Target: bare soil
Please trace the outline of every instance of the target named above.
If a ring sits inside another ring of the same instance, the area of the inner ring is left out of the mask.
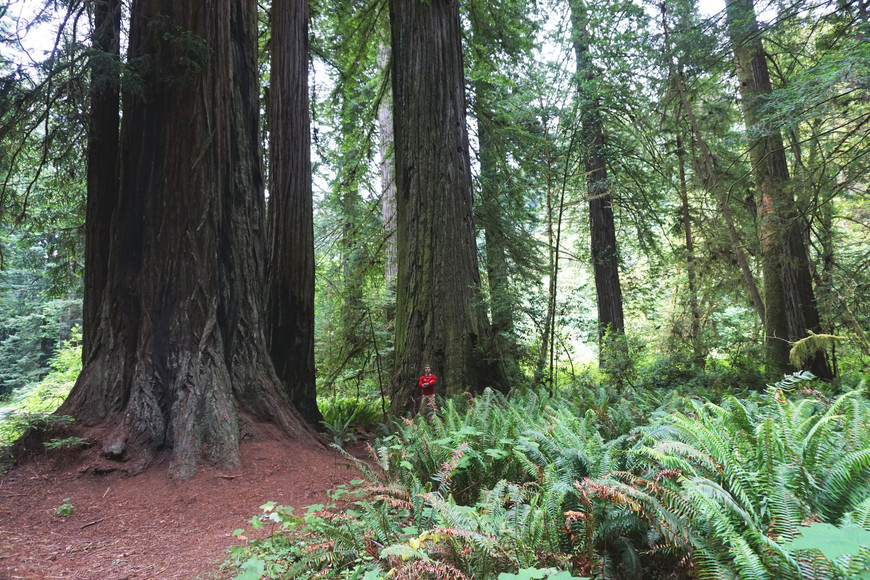
[[[242,527],[251,538],[249,520],[267,500],[303,510],[306,506],[329,501],[326,491],[360,477],[351,462],[336,451],[314,445],[301,445],[274,432],[271,436],[243,442],[240,469],[222,472],[204,466],[192,478],[179,482],[168,477],[168,462],[157,463],[139,475],[129,477],[116,472],[95,475],[94,465],[82,461],[82,454],[58,454],[33,457],[0,477],[0,580],[65,578],[110,580],[133,579],[213,579],[233,576],[218,569],[231,545],[245,543],[231,533]],[[74,506],[66,518],[55,512],[65,501]],[[355,455],[365,456],[360,444],[353,451]]]

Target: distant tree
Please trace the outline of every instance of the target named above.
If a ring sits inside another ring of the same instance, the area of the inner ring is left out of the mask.
[[[111,229],[108,282],[102,299],[100,323],[93,338],[93,350],[71,394],[57,412],[72,415],[84,426],[99,426],[104,438],[102,454],[111,459],[132,458],[130,470],[143,469],[158,451],[170,452],[170,473],[183,478],[192,474],[200,460],[227,469],[238,465],[240,434],[256,421],[272,421],[300,439],[311,436],[282,389],[268,354],[264,332],[264,199],[258,136],[258,101],[256,55],[256,5],[254,1],[137,0],[132,4],[128,56],[142,89],[123,95],[120,198]]]
[[[598,307],[598,335],[601,348],[605,348],[604,340],[608,333],[621,334],[625,331],[621,286],[619,276],[619,257],[611,196],[605,160],[606,147],[598,87],[604,82],[594,65],[590,50],[591,39],[588,28],[587,8],[583,1],[569,0],[574,41],[573,45],[577,64],[577,87],[581,110],[582,137],[589,209],[591,240],[591,253]]]
[[[486,386],[506,387],[501,362],[490,358],[490,327],[480,297],[480,282],[472,207],[472,183],[466,120],[466,105],[459,4],[454,0],[390,0],[392,41],[395,154],[396,167],[398,271],[396,329],[396,370],[393,383],[391,409],[395,414],[408,410],[417,394],[416,379],[423,365],[428,363],[439,378],[440,393],[449,395],[466,391],[479,392]]]
[[[268,345],[277,373],[296,408],[310,424],[317,425],[323,418],[317,406],[314,348],[314,242],[308,82],[308,2],[304,0],[273,0],[271,10],[272,17],[270,96],[268,103],[269,145],[269,224]]]
[[[522,375],[517,360],[520,355],[516,320],[521,310],[516,283],[523,278],[540,280],[537,240],[523,229],[527,217],[522,210],[532,204],[528,190],[517,177],[522,174],[516,162],[512,164],[509,160],[532,158],[528,128],[534,111],[516,106],[524,99],[523,89],[518,86],[517,77],[526,74],[525,65],[531,55],[536,30],[530,14],[530,6],[523,0],[496,5],[485,1],[473,1],[466,4],[470,33],[466,51],[471,56],[466,66],[473,95],[471,111],[476,122],[478,171],[476,183],[475,220],[483,234],[486,278],[495,351],[502,360],[510,381],[519,381]]]
[[[382,220],[384,232],[384,276],[386,288],[394,291],[397,275],[396,220],[396,199],[395,176],[393,140],[392,97],[391,93],[386,93],[382,99],[378,112],[378,123],[380,135],[379,146],[381,176],[382,214]],[[389,76],[390,49],[387,43],[379,45],[378,64],[385,74]]]

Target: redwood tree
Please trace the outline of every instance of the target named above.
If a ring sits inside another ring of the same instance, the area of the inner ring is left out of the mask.
[[[314,242],[308,82],[308,0],[273,0],[271,9],[272,27],[271,49],[272,55],[270,94],[268,105],[270,163],[269,172],[270,209],[269,214],[270,256],[268,299],[268,339],[271,356],[279,377],[295,406],[308,422],[315,426],[323,418],[317,406],[314,349]]]
[[[466,102],[458,0],[390,0],[390,15],[392,38],[395,159],[397,205],[398,274],[396,328],[396,371],[393,384],[392,412],[407,411],[416,395],[416,378],[427,363],[439,377],[440,393],[480,392],[486,385],[504,386],[504,371],[499,362],[488,357],[491,330],[479,297],[480,283],[472,208],[472,185],[466,117]]]
[[[128,470],[143,469],[158,452],[169,452],[171,474],[188,477],[202,459],[225,469],[238,465],[240,432],[260,421],[273,421],[300,438],[311,437],[281,389],[266,348],[262,299],[264,288],[264,197],[258,142],[258,97],[256,51],[257,4],[252,0],[137,0],[132,4],[128,56],[141,84],[124,95],[120,159],[121,174],[118,204],[111,230],[108,281],[102,299],[99,325],[93,338],[93,350],[71,394],[59,410],[104,433],[103,454],[110,459],[133,459]]]
[[[604,348],[604,340],[607,333],[624,333],[624,322],[621,287],[619,277],[619,261],[612,203],[605,161],[605,141],[600,108],[600,99],[594,86],[598,78],[591,58],[586,8],[582,1],[570,0],[570,6],[578,74],[578,93],[581,103],[583,145],[586,149],[584,160],[587,183],[587,195],[589,207],[591,242],[590,246],[597,299],[599,339],[600,347]]]
[[[97,0],[94,4],[94,25],[92,38],[90,103],[87,158],[87,189],[83,318],[83,358],[86,359],[93,346],[92,339],[99,321],[99,311],[102,293],[108,276],[108,252],[111,220],[118,195],[118,178],[117,163],[120,117],[120,64],[118,60],[120,39],[121,0]]]
[[[725,3],[728,27],[734,53],[744,120],[750,142],[749,155],[758,191],[758,206],[761,219],[762,265],[764,281],[766,367],[770,377],[776,377],[791,369],[788,357],[791,343],[807,336],[809,331],[822,332],[813,289],[802,225],[789,184],[789,170],[781,134],[777,127],[768,127],[762,112],[763,101],[772,91],[767,62],[752,0],[729,0]],[[821,378],[832,378],[832,373],[824,351],[815,353],[806,368]]]

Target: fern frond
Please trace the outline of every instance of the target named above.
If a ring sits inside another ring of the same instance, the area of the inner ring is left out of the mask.
[[[765,580],[768,576],[767,572],[759,557],[742,537],[736,536],[731,538],[732,552],[734,556],[734,561],[742,580]]]
[[[447,563],[436,561],[413,560],[399,565],[396,569],[394,578],[397,580],[428,580],[432,578],[437,578],[447,580],[469,580],[468,576],[464,575],[461,571]]]
[[[787,489],[783,475],[779,475],[769,484],[767,493],[768,502],[772,515],[770,526],[771,530],[775,535],[777,540],[781,542],[790,542],[799,534],[798,527],[802,520],[802,511],[800,503],[797,498]]]
[[[846,514],[841,522],[841,526],[848,523],[852,523],[866,530],[870,531],[870,495],[862,501],[851,511]]]

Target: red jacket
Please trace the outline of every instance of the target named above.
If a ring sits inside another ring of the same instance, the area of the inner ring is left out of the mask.
[[[425,397],[425,395],[434,395],[434,387],[436,380],[436,376],[433,374],[428,374],[420,377],[418,382],[418,386],[422,389],[422,393]]]

